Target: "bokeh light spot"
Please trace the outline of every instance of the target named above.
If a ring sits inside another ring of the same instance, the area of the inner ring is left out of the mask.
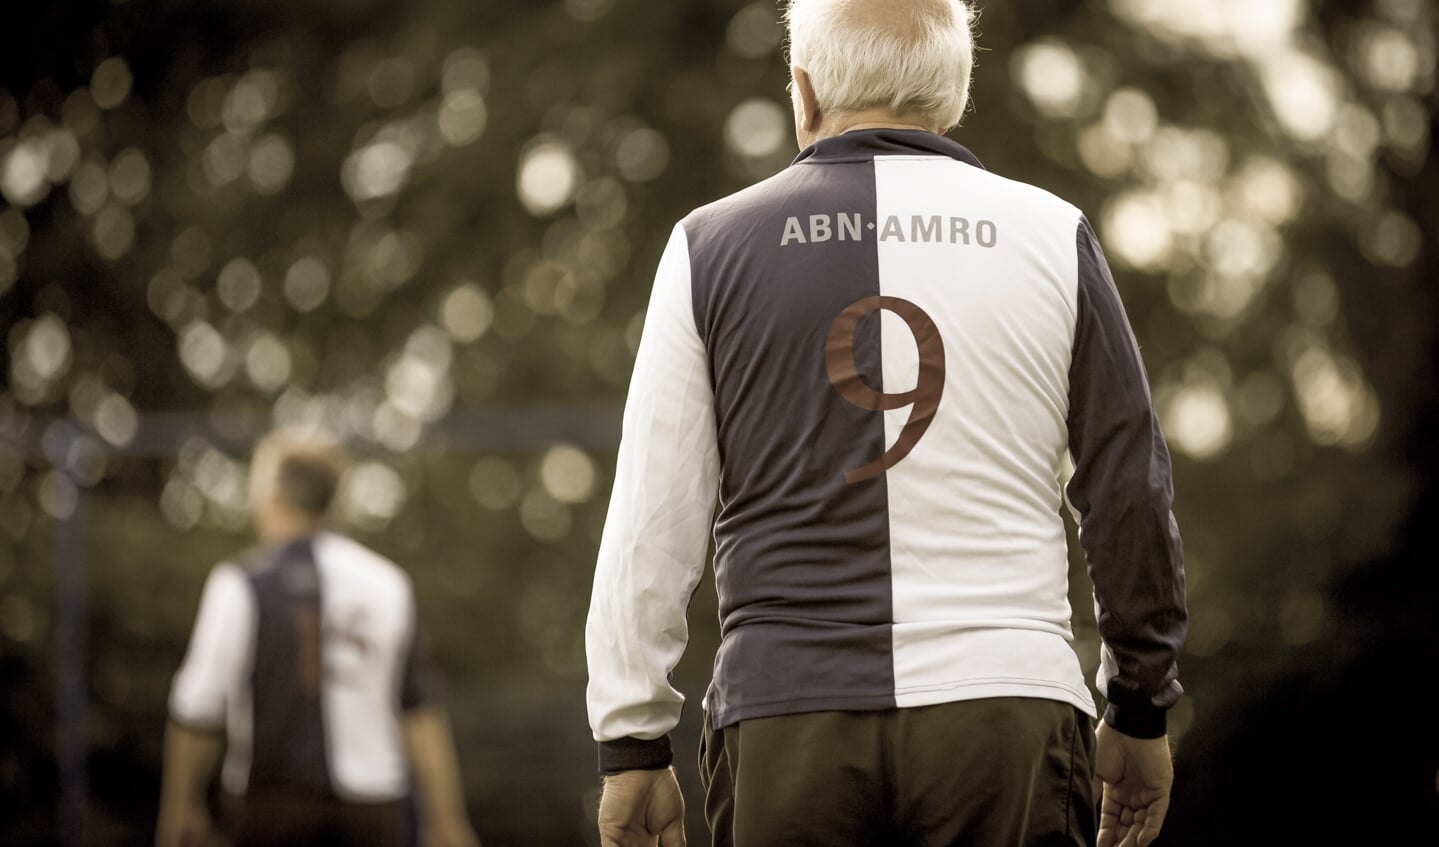
[[[92,235],[97,252],[104,258],[110,261],[116,261],[124,256],[134,244],[136,232],[134,218],[125,207],[111,205],[101,210],[94,218],[92,224]]]
[[[501,457],[487,456],[477,460],[468,477],[468,486],[472,496],[478,504],[489,510],[501,510],[513,506],[518,499],[521,489],[520,477],[511,463]]]
[[[320,258],[312,256],[305,256],[295,261],[286,272],[283,288],[286,299],[296,310],[303,313],[312,311],[324,303],[330,293],[331,281],[329,269]]]
[[[775,153],[784,142],[789,122],[785,113],[778,104],[767,98],[751,98],[741,102],[730,112],[725,122],[725,139],[729,148],[740,155],[749,158],[759,158]]]
[[[1132,88],[1122,88],[1112,93],[1105,105],[1103,120],[1110,133],[1116,138],[1128,144],[1140,144],[1150,139],[1158,124],[1157,109],[1152,99],[1142,91]]]
[[[87,162],[78,168],[69,181],[68,194],[72,206],[83,215],[88,216],[95,214],[103,207],[109,196],[109,182],[105,169],[95,162]]]
[[[471,90],[483,95],[488,89],[490,77],[489,65],[483,53],[476,48],[464,47],[455,50],[446,56],[444,61],[441,82],[442,89],[447,93]]]
[[[341,180],[346,191],[356,202],[360,202],[388,196],[400,191],[408,180],[414,160],[413,155],[398,143],[381,141],[361,148],[348,156],[342,167]]]
[[[541,542],[554,542],[563,538],[568,534],[571,524],[570,512],[567,506],[551,496],[542,487],[527,491],[520,503],[519,514],[521,525],[531,537]]]
[[[206,387],[214,388],[224,383],[228,377],[226,364],[230,354],[229,345],[217,329],[209,323],[197,320],[191,323],[181,331],[178,342],[181,362],[198,383]]]
[[[1106,205],[1102,214],[1102,228],[1105,242],[1110,246],[1116,257],[1124,263],[1141,270],[1156,271],[1161,270],[1170,257],[1173,245],[1171,231],[1164,207],[1150,195],[1134,192],[1127,192],[1115,198]]]
[[[251,182],[257,192],[263,195],[277,194],[287,186],[293,175],[295,163],[294,153],[289,140],[279,133],[270,133],[257,140],[250,150],[247,166],[247,172]]]
[[[395,470],[382,462],[370,460],[357,464],[348,474],[341,502],[342,512],[359,526],[371,529],[380,529],[396,516],[403,507],[408,496],[406,483]]]
[[[442,325],[456,343],[470,343],[482,337],[490,327],[493,319],[493,305],[487,292],[475,283],[467,282],[456,287],[445,297],[440,310],[440,320]]]
[[[289,351],[282,341],[271,333],[265,332],[257,335],[250,345],[245,357],[246,374],[252,383],[258,388],[267,393],[273,393],[283,388],[291,376],[292,366],[292,359]]]
[[[19,207],[29,206],[39,202],[48,194],[50,187],[48,176],[49,160],[43,141],[37,138],[30,138],[12,147],[0,162],[0,192],[9,203]]]
[[[1418,224],[1404,213],[1387,209],[1369,222],[1361,234],[1360,245],[1367,257],[1378,264],[1398,268],[1407,267],[1415,261],[1421,248],[1423,236]]]
[[[109,183],[110,191],[119,202],[127,206],[136,206],[148,196],[151,186],[151,167],[144,154],[137,148],[131,147],[119,152],[111,163],[109,173]]]
[[[121,395],[108,391],[95,408],[94,421],[97,433],[107,442],[116,447],[124,447],[131,443],[137,434],[139,422],[137,413],[129,401]]]
[[[68,475],[58,470],[51,470],[41,477],[37,493],[37,499],[42,509],[54,520],[67,520],[74,514],[79,502],[79,491]]]
[[[778,47],[784,35],[784,29],[774,3],[754,2],[740,9],[731,19],[726,30],[725,45],[737,55],[749,59],[759,59],[768,55]]]
[[[18,644],[24,644],[35,638],[39,627],[39,619],[33,605],[26,598],[13,594],[8,594],[0,600],[0,630],[9,641]]]
[[[258,299],[262,290],[262,280],[258,269],[248,260],[242,257],[231,259],[221,270],[216,281],[216,291],[221,303],[233,312],[243,312],[252,307]]]
[[[54,314],[45,314],[34,321],[24,335],[14,363],[28,368],[38,379],[47,382],[58,378],[68,369],[72,356],[72,346],[69,331],[64,321]]]
[[[568,14],[579,21],[595,21],[609,13],[614,6],[615,0],[564,0],[564,6]]]
[[[522,155],[518,171],[517,190],[520,201],[533,216],[540,217],[553,213],[567,204],[571,199],[580,181],[579,165],[568,145],[554,141],[542,141],[535,144]]]
[[[1299,140],[1312,141],[1320,139],[1334,127],[1339,108],[1339,85],[1332,70],[1325,64],[1306,54],[1295,51],[1284,51],[1268,57],[1262,67],[1261,80],[1274,115],[1288,132]]]
[[[98,65],[92,75],[90,89],[93,100],[100,109],[107,110],[116,108],[126,101],[131,91],[133,79],[130,69],[123,58],[117,56],[106,59]]]
[[[1011,66],[1011,74],[1021,89],[1040,112],[1050,117],[1069,117],[1077,111],[1087,82],[1087,74],[1079,57],[1072,48],[1062,42],[1046,40],[1033,43],[1016,51]]]
[[[452,146],[464,146],[474,142],[484,133],[488,122],[488,113],[485,101],[478,91],[470,89],[462,89],[444,95],[437,117],[437,127],[443,139]]]
[[[1196,382],[1180,386],[1162,406],[1161,413],[1166,434],[1178,450],[1197,460],[1205,460],[1215,457],[1229,445],[1232,437],[1231,416],[1223,393],[1217,385],[1209,382]]]
[[[572,504],[585,502],[593,496],[596,474],[594,463],[584,451],[572,445],[560,444],[549,449],[542,458],[540,468],[541,481],[548,494],[559,502]]]
[[[669,161],[669,146],[663,135],[653,129],[640,128],[626,134],[618,146],[615,155],[616,167],[621,177],[632,182],[644,182],[652,180],[664,173]]]

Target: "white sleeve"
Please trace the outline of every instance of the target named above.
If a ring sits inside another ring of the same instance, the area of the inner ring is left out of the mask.
[[[687,608],[705,566],[720,472],[712,387],[705,349],[697,330],[692,301],[688,244],[683,226],[676,226],[659,264],[626,401],[614,483],[599,551],[586,630],[589,678],[587,700],[590,724],[596,741],[661,738],[678,723],[684,698],[668,679],[688,643]]]
[[[174,680],[169,701],[170,716],[179,723],[196,728],[219,729],[225,724],[227,702],[235,695],[235,688],[251,663],[256,610],[252,591],[243,573],[235,565],[223,564],[215,568],[207,579],[186,656]]]

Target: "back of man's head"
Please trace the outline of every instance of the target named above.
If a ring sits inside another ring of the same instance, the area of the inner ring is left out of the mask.
[[[922,114],[935,126],[945,131],[959,124],[968,103],[974,50],[971,8],[961,0],[789,0],[786,16],[791,64],[805,70],[811,78],[819,107],[828,112],[855,112],[882,107],[895,115]]]
[[[324,431],[308,428],[285,428],[271,432],[256,445],[251,466],[251,495],[264,530],[264,517],[276,511],[293,521],[319,524],[330,512],[348,465],[348,457],[338,441]]]

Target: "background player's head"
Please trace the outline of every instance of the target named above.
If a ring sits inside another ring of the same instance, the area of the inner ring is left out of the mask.
[[[348,457],[339,442],[327,433],[314,429],[284,428],[270,433],[257,443],[251,463],[250,491],[256,529],[263,540],[278,541],[310,534],[326,522],[338,493],[348,465]]]
[[[960,0],[790,0],[786,16],[797,141],[802,147],[843,130],[843,117],[877,111],[901,123],[912,123],[940,133],[957,126],[967,106],[974,51],[971,8]]]

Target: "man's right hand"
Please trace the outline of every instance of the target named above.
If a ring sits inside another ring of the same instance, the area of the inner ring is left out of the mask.
[[[1098,847],[1146,847],[1158,837],[1168,808],[1173,780],[1173,765],[1167,736],[1154,739],[1138,739],[1122,734],[1101,720],[1096,731],[1095,767],[1096,795],[1101,796]]]
[[[598,824],[602,847],[681,847],[686,845],[684,830],[684,802],[678,782],[672,767],[659,770],[630,770],[605,777],[598,817]]]
[[[157,822],[156,833],[156,847],[205,847],[209,842],[212,826],[209,814],[203,807],[189,804],[176,804],[162,810]]]

